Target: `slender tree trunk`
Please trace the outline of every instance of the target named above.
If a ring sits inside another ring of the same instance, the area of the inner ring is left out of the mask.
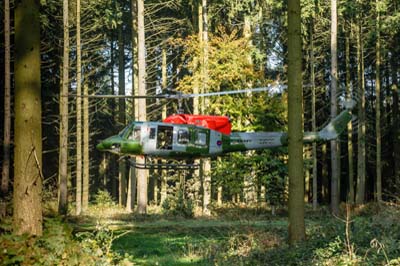
[[[82,76],[81,53],[81,34],[80,29],[81,7],[80,0],[77,0],[76,5],[76,32],[77,66],[77,81],[76,79],[77,86],[76,91],[77,89],[76,108],[77,123],[76,126],[76,158],[77,156],[76,163],[76,215],[80,215],[82,210],[82,97],[81,99],[82,90],[81,86],[82,82]]]
[[[301,33],[301,12],[299,0],[289,0],[288,5],[288,88],[289,92],[288,107],[288,117],[289,159],[288,163],[289,179],[289,242],[292,244],[305,240],[304,204],[304,189],[303,166],[303,126],[302,115],[303,111],[302,100],[302,56]]]
[[[204,93],[208,88],[208,23],[207,0],[202,0],[202,26],[203,24],[202,33],[203,54],[202,63],[202,76],[203,80],[202,89]],[[203,204],[202,209],[203,215],[210,216],[211,212],[209,208],[209,204],[211,203],[211,159],[203,159]],[[202,104],[203,112],[208,106],[208,99],[205,99],[203,105]]]
[[[347,128],[348,139],[347,143],[348,153],[348,174],[349,182],[348,197],[347,199],[348,203],[353,204],[354,202],[354,173],[353,150],[353,130],[352,123],[348,123]],[[351,85],[350,66],[350,36],[351,28],[346,35],[345,45],[346,79],[346,96],[348,100],[352,100],[352,89]]]
[[[160,203],[162,206],[163,202],[167,199],[167,174],[165,170],[159,169],[160,177],[161,181],[160,188]],[[162,50],[162,86],[163,92],[167,87],[167,51],[165,45],[163,45]],[[164,105],[162,109],[162,120],[165,119],[167,114],[166,105]]]
[[[68,204],[67,200],[68,193],[67,189],[68,181],[68,100],[69,70],[69,25],[68,4],[68,0],[63,0],[63,18],[64,40],[63,54],[62,83],[60,94],[60,130],[59,173],[58,210],[59,214],[63,215],[67,215],[67,210]]]
[[[316,99],[315,76],[315,71],[314,40],[314,22],[312,19],[310,34],[310,71],[312,98],[312,131],[315,132],[317,131],[316,124]],[[312,183],[313,181],[312,190],[312,202],[313,210],[317,210],[318,200],[318,190],[317,175],[318,171],[317,164],[317,146],[315,142],[313,142],[312,147]]]
[[[365,106],[366,102],[365,95],[364,67],[363,51],[362,30],[361,21],[359,21],[357,36],[357,48],[358,70],[358,89],[359,101],[358,118],[359,122],[358,129],[358,149],[357,172],[357,181],[356,204],[364,204],[365,191],[366,169],[366,129]]]
[[[337,115],[338,106],[336,97],[338,93],[338,74],[337,51],[337,0],[331,0],[331,119],[334,119]],[[336,140],[332,140],[331,143],[331,209],[332,213],[337,214],[339,211],[339,196],[340,168],[339,163],[340,157],[338,147],[338,143]]]
[[[14,153],[14,180],[13,203],[13,229],[16,234],[42,235],[42,199],[41,195],[42,191],[42,141],[41,110],[40,37],[39,2],[31,0],[22,0],[15,2],[15,61],[14,65],[15,81],[15,113],[14,128],[15,132],[14,139],[15,144]]]
[[[88,90],[88,84],[84,84],[83,95],[83,152],[83,161],[82,194],[82,212],[86,212],[88,210],[89,200],[89,177],[90,179],[89,170],[90,167],[89,162],[89,140],[90,142],[89,135],[89,113]]]
[[[380,26],[380,21],[379,0],[376,0],[376,10],[377,14],[376,23],[376,34],[377,32],[376,41],[376,117],[375,121],[376,129],[376,199],[378,202],[382,201],[382,173],[381,150],[382,150],[381,143],[381,82],[380,73],[381,59]]]
[[[11,98],[10,94],[11,90],[11,82],[10,59],[10,0],[5,0],[4,5],[4,61],[5,65],[4,66],[5,70],[4,75],[4,128],[3,151],[2,173],[1,188],[2,195],[6,195],[9,189],[9,185],[10,161],[11,127]]]
[[[138,72],[137,57],[138,59],[137,50],[137,15],[136,0],[131,0],[131,13],[132,35],[132,91],[132,95],[137,95],[138,89]],[[129,211],[133,210],[135,205],[137,192],[137,172],[136,168],[132,165],[130,165],[129,178],[127,205],[126,209]],[[138,104],[137,99],[132,99],[132,114],[135,120],[139,119],[138,118],[137,109]],[[136,161],[136,158],[132,158],[131,160]]]
[[[122,23],[118,28],[118,65],[119,69],[118,74],[119,85],[118,83],[119,91],[119,95],[125,95],[125,56],[124,47],[123,32]],[[120,160],[119,163],[119,206],[121,207],[126,205],[127,195],[127,176],[126,165],[125,160]],[[119,123],[121,127],[125,126],[126,120],[126,107],[125,98],[120,98],[119,101]]]
[[[138,91],[139,95],[146,95],[146,83],[145,42],[145,36],[144,13],[144,0],[138,0],[137,3],[138,34]],[[138,175],[137,185],[138,187],[138,208],[137,210],[139,214],[147,214],[148,194],[148,171],[145,169],[137,169]],[[145,121],[147,116],[146,107],[146,99],[138,99],[138,116],[140,121]],[[138,157],[136,162],[144,164],[145,163],[144,158]]]

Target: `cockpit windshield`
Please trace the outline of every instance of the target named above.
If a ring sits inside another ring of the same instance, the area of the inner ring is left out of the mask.
[[[118,135],[122,138],[126,137],[129,133],[129,132],[133,125],[131,124],[130,124],[127,126],[118,133]]]

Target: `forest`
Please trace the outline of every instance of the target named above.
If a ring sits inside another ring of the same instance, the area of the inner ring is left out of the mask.
[[[0,265],[400,265],[400,110],[399,106],[400,0],[293,0],[283,1],[261,0],[3,0],[0,9],[2,23],[0,45],[0,108],[1,124]],[[170,124],[167,117],[181,113],[194,117],[200,115],[229,120],[222,132],[200,124]],[[171,147],[161,149],[160,133],[171,129]],[[130,138],[140,130],[137,143]],[[253,148],[256,141],[265,146]],[[346,125],[337,123],[346,118]]]

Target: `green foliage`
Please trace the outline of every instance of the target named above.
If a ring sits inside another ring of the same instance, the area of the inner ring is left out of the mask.
[[[188,199],[184,197],[184,192],[183,194],[182,190],[178,190],[177,195],[178,196],[174,197],[169,196],[162,204],[162,209],[164,214],[168,215],[179,216],[187,218],[190,218],[194,216],[194,205],[191,199]]]
[[[91,265],[116,265],[126,261],[126,259],[110,251],[109,246],[110,239],[108,238],[109,232],[98,231],[102,233],[95,233],[85,238],[81,236],[78,238],[80,241],[75,240],[72,233],[72,228],[58,219],[45,219],[44,232],[42,237],[30,237],[26,235],[19,236],[12,234],[10,226],[6,225],[1,226],[3,233],[0,237],[0,260],[3,265]],[[92,236],[95,236],[94,240],[98,245],[88,246],[87,243]],[[106,250],[109,252],[102,252]]]
[[[107,190],[98,190],[97,194],[94,195],[94,201],[96,206],[100,208],[108,208],[116,206],[114,200],[110,194]]]

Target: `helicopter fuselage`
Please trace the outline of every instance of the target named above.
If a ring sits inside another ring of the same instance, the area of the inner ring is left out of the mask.
[[[197,125],[187,124],[179,124],[160,122],[140,122],[134,121],[129,124],[117,135],[108,138],[104,140],[97,145],[97,149],[101,151],[108,151],[123,156],[149,156],[158,158],[191,159],[205,157],[211,157],[237,151],[258,150],[283,146],[288,144],[288,136],[286,132],[233,132],[229,134],[222,133],[220,131]],[[327,141],[335,139],[346,129],[347,123],[351,121],[352,117],[350,107],[343,111],[320,131],[316,132],[304,132],[303,139],[303,143],[308,143],[320,141]]]
[[[224,134],[215,130],[199,126],[182,124],[174,124],[159,122],[132,122],[123,130],[119,134],[106,139],[96,146],[99,151],[108,151],[119,155],[138,156],[142,155],[163,158],[170,158],[183,159],[216,156],[230,152],[262,149],[276,147],[284,145],[287,140],[287,134],[283,132],[234,132],[229,135]]]

